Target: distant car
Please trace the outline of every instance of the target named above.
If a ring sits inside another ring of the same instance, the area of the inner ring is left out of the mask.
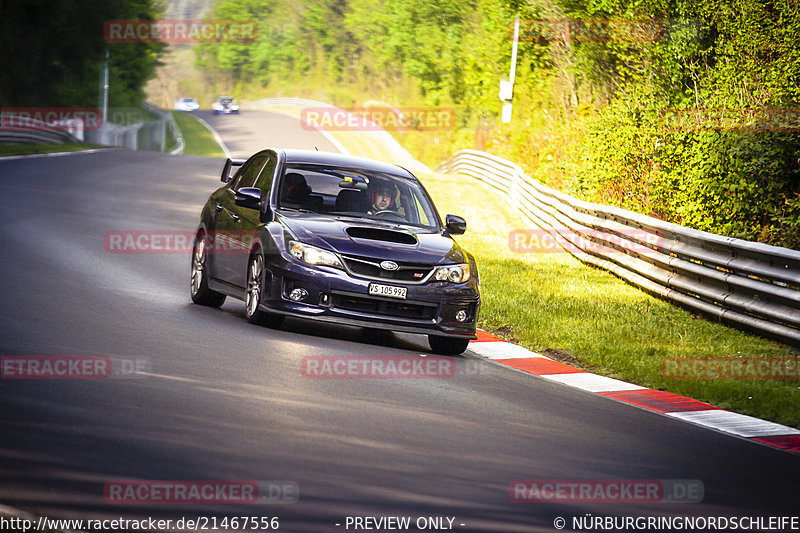
[[[225,185],[213,192],[204,207],[194,241],[191,268],[191,296],[194,303],[219,307],[228,295],[244,301],[248,321],[278,327],[286,315],[340,324],[427,335],[432,351],[442,354],[460,354],[476,336],[476,322],[480,306],[479,277],[474,257],[452,239],[466,230],[465,220],[449,214],[443,224],[430,197],[416,177],[401,167],[347,155],[297,150],[263,150],[246,160],[226,161],[221,178]],[[230,168],[242,165],[231,179]]]
[[[176,102],[174,108],[175,110],[180,111],[192,112],[198,110],[200,106],[196,99],[192,98],[182,98]]]
[[[211,105],[216,114],[222,114],[239,113],[239,105],[237,101],[232,97],[228,96],[219,96],[216,101]]]

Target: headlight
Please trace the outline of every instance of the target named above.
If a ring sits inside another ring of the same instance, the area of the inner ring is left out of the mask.
[[[438,281],[448,281],[454,283],[463,283],[470,279],[470,269],[468,264],[459,264],[461,265],[444,266],[438,267],[434,275],[434,279]]]
[[[333,267],[343,269],[343,266],[336,254],[310,245],[295,241],[289,241],[288,244],[290,254],[297,259],[312,265],[320,265]]]

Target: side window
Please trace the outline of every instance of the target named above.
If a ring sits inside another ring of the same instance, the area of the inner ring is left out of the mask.
[[[268,198],[272,184],[277,162],[275,158],[269,155],[268,159],[256,182],[255,186],[262,190],[262,200]]]
[[[242,187],[253,187],[257,176],[266,159],[269,157],[267,153],[261,155],[255,156],[246,162],[239,170],[231,181],[231,190],[237,190]]]

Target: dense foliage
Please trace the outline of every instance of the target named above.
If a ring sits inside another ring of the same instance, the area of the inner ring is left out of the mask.
[[[257,18],[261,25],[256,44],[211,44],[199,47],[198,63],[217,78],[228,79],[237,91],[264,94],[258,88],[309,87],[306,95],[345,105],[374,98],[401,105],[454,105],[459,109],[459,129],[418,143],[419,151],[429,161],[454,149],[474,146],[476,127],[488,133],[487,149],[518,161],[535,177],[586,199],[613,204],[700,229],[792,247],[800,247],[800,144],[798,115],[779,111],[797,109],[800,99],[800,5],[794,0],[481,0],[312,0],[301,6],[289,0],[217,0],[214,16],[221,18]],[[509,75],[511,26],[516,14],[523,20],[511,125],[499,124],[498,82]]]
[[[4,73],[0,80],[0,107],[97,107],[100,96],[101,72],[106,49],[109,51],[109,105],[118,107],[137,106],[144,98],[143,85],[154,73],[163,44],[157,43],[106,44],[103,31],[105,21],[116,19],[154,19],[157,13],[154,0],[5,0],[0,3],[0,70]]]

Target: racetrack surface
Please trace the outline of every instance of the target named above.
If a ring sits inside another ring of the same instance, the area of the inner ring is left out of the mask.
[[[219,115],[207,110],[201,110],[195,113],[212,126],[220,135],[234,157],[245,158],[264,148],[302,149],[335,152],[339,150],[323,135],[307,127],[295,117],[283,113],[260,110],[244,110],[239,114]]]
[[[291,319],[278,331],[248,324],[242,302],[229,299],[220,310],[192,305],[189,296],[189,253],[109,253],[106,244],[108,231],[193,231],[206,196],[218,186],[222,160],[114,150],[86,154],[0,161],[3,191],[0,201],[0,315],[0,355],[95,355],[147,361],[147,371],[124,378],[96,380],[0,380],[0,503],[53,517],[180,516],[235,515],[280,516],[282,531],[340,531],[346,516],[454,516],[457,531],[553,531],[554,518],[584,515],[785,515],[797,510],[795,484],[800,472],[800,457],[678,421],[554,383],[468,355],[454,358],[455,375],[438,379],[310,379],[301,372],[304,356],[358,355],[376,358],[429,355],[425,337],[388,334]],[[291,480],[300,488],[299,501],[281,505],[113,505],[103,501],[104,484],[123,479],[164,480]],[[699,479],[706,489],[702,504],[514,503],[509,496],[509,483],[519,479]],[[292,118],[242,112],[239,116],[212,117],[234,155],[247,155],[275,140],[331,150],[320,135],[297,126],[271,129],[267,126]]]

